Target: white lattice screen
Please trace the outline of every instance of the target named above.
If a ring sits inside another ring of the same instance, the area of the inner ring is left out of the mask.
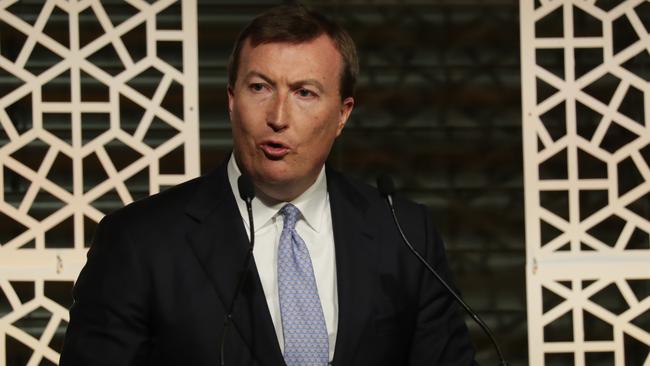
[[[530,365],[650,365],[650,247],[648,243],[650,192],[650,21],[648,14],[650,2],[643,0],[613,1],[578,0],[520,0],[525,177],[529,351]]]
[[[0,347],[0,364],[52,365],[57,363],[61,337],[68,319],[66,295],[85,261],[85,253],[95,225],[118,201],[122,204],[199,175],[198,81],[196,4],[194,0],[125,1],[119,2],[50,0],[40,2],[0,1],[0,186]],[[30,358],[18,361],[14,355],[19,349]]]

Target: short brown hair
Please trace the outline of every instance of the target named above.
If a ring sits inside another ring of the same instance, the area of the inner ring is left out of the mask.
[[[233,88],[236,84],[241,51],[245,43],[249,39],[253,47],[263,44],[276,42],[298,44],[310,41],[324,34],[328,35],[333,41],[337,49],[342,56],[343,68],[340,78],[340,94],[343,99],[354,95],[354,89],[359,69],[356,48],[354,42],[348,33],[339,25],[322,14],[308,9],[301,5],[281,5],[273,8],[257,16],[242,30],[237,39],[230,57],[228,65],[228,86]]]

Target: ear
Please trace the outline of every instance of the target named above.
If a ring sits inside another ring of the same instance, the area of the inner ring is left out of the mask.
[[[234,91],[232,86],[231,88],[230,84],[227,88],[228,104],[228,112],[231,113],[233,109],[234,99]]]
[[[337,129],[337,136],[340,135],[353,109],[354,105],[354,97],[348,97],[342,101]]]

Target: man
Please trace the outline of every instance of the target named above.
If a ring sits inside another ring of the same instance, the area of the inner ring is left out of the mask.
[[[211,173],[134,204],[105,217],[100,224],[86,264],[76,284],[70,321],[60,365],[218,365],[224,317],[236,291],[236,286],[249,245],[247,212],[236,182],[242,173],[251,177],[257,193],[253,205],[255,240],[254,260],[241,293],[236,298],[231,330],[223,342],[226,365],[473,365],[473,351],[466,328],[452,299],[403,245],[384,201],[375,189],[349,181],[324,165],[333,143],[342,130],[354,106],[353,91],[358,69],[355,47],[347,32],[321,15],[299,6],[282,6],[258,16],[243,31],[234,48],[229,68],[228,103],[234,141],[233,153],[228,162]],[[423,206],[397,199],[396,206],[408,237],[445,279],[450,280],[442,242],[431,226],[431,218]]]

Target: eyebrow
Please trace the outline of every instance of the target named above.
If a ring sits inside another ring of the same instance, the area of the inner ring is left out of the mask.
[[[262,79],[273,86],[277,85],[276,84],[276,83],[270,79],[270,78],[263,74],[259,72],[255,71],[250,71],[245,75],[244,80],[249,80],[249,79],[254,77],[258,77]]]
[[[310,78],[311,79],[298,80],[290,83],[289,85],[292,89],[303,85],[312,85],[317,88],[322,92],[324,88],[322,83],[316,79]],[[266,82],[275,87],[277,83],[267,76],[260,72],[256,71],[250,71],[245,75],[244,80],[247,80],[254,77],[258,77],[262,79]]]
[[[317,88],[320,92],[324,92],[324,88],[322,84],[322,83],[315,79],[307,79],[303,80],[299,80],[290,84],[291,87],[293,88],[304,85],[311,85]]]

